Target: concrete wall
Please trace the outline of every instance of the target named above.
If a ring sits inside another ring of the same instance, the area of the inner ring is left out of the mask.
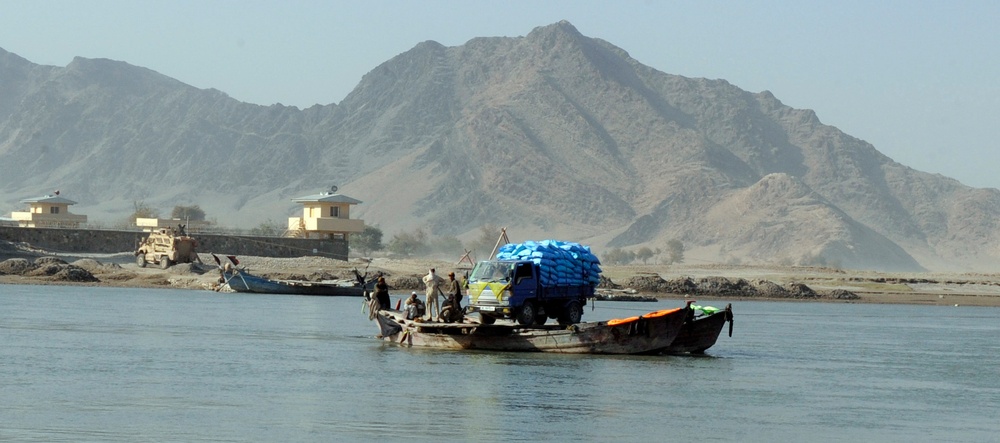
[[[148,234],[136,231],[91,230],[83,229],[33,228],[8,227],[0,226],[0,240],[27,243],[34,247],[54,252],[85,253],[118,253],[135,251],[140,243]],[[211,252],[220,255],[241,255],[275,257],[296,257],[317,255],[346,261],[348,254],[348,244],[347,240],[286,238],[220,235],[216,234],[198,234],[193,236],[198,242],[198,252],[203,253]]]

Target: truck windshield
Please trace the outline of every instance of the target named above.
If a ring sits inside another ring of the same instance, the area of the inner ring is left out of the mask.
[[[470,282],[492,282],[509,280],[509,266],[507,263],[497,262],[480,262],[474,268],[469,278]]]

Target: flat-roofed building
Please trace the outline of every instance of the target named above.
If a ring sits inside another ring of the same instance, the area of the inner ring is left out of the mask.
[[[295,198],[291,200],[303,204],[303,217],[289,217],[288,222],[288,235],[303,238],[316,238],[347,239],[348,234],[363,232],[365,227],[363,219],[350,219],[350,206],[363,203],[359,200],[331,191],[318,194]]]
[[[197,232],[210,226],[211,222],[200,220],[162,219],[160,218],[141,218],[136,218],[136,226],[140,228],[145,232],[151,232],[166,228],[169,228],[179,232],[181,227],[184,227],[185,232]]]
[[[29,205],[27,212],[11,212],[11,218],[17,222],[20,227],[43,228],[78,228],[87,222],[87,215],[71,214],[68,206],[76,204],[76,202],[60,196],[58,190],[54,193],[43,197],[23,199],[19,202]]]

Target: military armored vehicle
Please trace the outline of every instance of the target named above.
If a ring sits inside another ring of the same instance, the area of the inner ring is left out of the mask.
[[[158,264],[164,270],[177,263],[188,263],[199,261],[196,250],[198,245],[196,240],[182,232],[178,233],[170,228],[161,228],[152,232],[139,246],[135,252],[136,264],[140,267],[146,267],[148,263]]]

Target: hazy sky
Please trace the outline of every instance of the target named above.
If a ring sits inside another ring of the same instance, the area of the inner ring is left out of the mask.
[[[951,177],[974,187],[1000,187],[1000,1],[707,1],[554,0],[520,1],[439,0],[435,1],[278,1],[0,0],[0,47],[38,64],[64,66],[75,56],[113,59],[145,67],[199,88],[216,88],[239,100],[266,105],[277,103],[301,107],[339,102],[376,66],[428,39],[453,47],[479,36],[523,36],[536,27],[568,19],[583,35],[604,39],[621,48],[642,63],[666,73],[725,80],[750,92],[769,90],[788,106],[815,110],[821,121],[873,144],[880,151],[906,166]]]

